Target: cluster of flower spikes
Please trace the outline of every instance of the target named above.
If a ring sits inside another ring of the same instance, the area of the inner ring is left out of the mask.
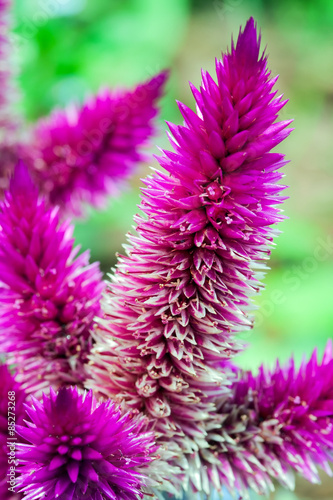
[[[17,431],[27,444],[19,444],[18,455],[21,464],[19,480],[20,491],[24,491],[26,500],[37,500],[41,498],[56,498],[60,500],[136,500],[143,497],[145,486],[151,487],[153,481],[148,476],[150,463],[157,458],[155,454],[157,447],[154,441],[154,433],[145,431],[145,418],[129,412],[125,413],[112,402],[97,403],[91,391],[82,395],[77,388],[70,387],[60,389],[57,395],[52,389],[49,397],[44,395],[42,402],[32,397],[32,404],[26,405],[27,413],[30,419],[29,426],[17,426]]]
[[[11,2],[0,0],[0,121],[0,198],[7,197],[0,207],[0,251],[2,261],[0,267],[0,301],[2,305],[0,316],[0,352],[7,352],[8,362],[13,362],[21,371],[20,378],[30,392],[40,389],[51,383],[55,387],[71,383],[82,383],[85,376],[84,366],[92,343],[90,331],[94,324],[93,318],[100,310],[99,302],[103,285],[97,264],[88,267],[88,253],[76,257],[71,238],[72,227],[66,222],[61,222],[65,212],[83,213],[83,203],[100,203],[105,195],[114,193],[115,189],[145,157],[141,150],[155,130],[154,119],[158,111],[157,102],[162,93],[167,74],[163,72],[132,90],[112,93],[106,90],[84,104],[82,109],[72,108],[63,112],[59,111],[37,123],[27,141],[23,144],[18,138],[13,148],[5,140],[12,132],[12,122],[8,113],[11,90],[10,72],[7,68],[9,55],[8,13]],[[20,157],[24,158],[39,193],[44,196],[44,201],[38,199],[38,194],[21,165],[9,189],[9,180]],[[58,206],[52,212],[51,206]]]
[[[91,330],[94,326],[94,317],[100,314],[100,304],[101,294],[104,287],[97,262],[89,265],[89,255],[87,251],[76,257],[79,248],[73,248],[72,227],[68,222],[60,222],[57,208],[47,207],[45,200],[39,197],[37,189],[32,182],[25,166],[20,162],[10,183],[10,188],[0,206],[0,302],[1,306],[0,319],[0,351],[8,356],[6,361],[16,366],[19,372],[18,378],[29,392],[35,392],[51,385],[56,388],[65,384],[82,384],[86,376],[85,367],[92,344]]]
[[[272,90],[277,78],[270,78],[265,55],[260,55],[260,42],[253,19],[250,19],[229,53],[216,63],[217,84],[208,73],[203,72],[203,82],[200,91],[192,87],[197,107],[197,114],[180,103],[179,107],[185,121],[183,126],[169,125],[174,152],[165,151],[159,162],[168,173],[157,172],[145,181],[141,206],[144,216],[135,217],[137,236],[129,236],[128,255],[120,258],[104,304],[106,319],[100,329],[95,332],[97,342],[92,360],[92,380],[87,384],[107,396],[126,401],[128,406],[143,411],[154,420],[160,444],[166,447],[175,442],[179,447],[184,468],[188,467],[189,481],[195,490],[209,489],[206,481],[202,481],[201,466],[214,451],[211,447],[210,428],[221,429],[222,416],[216,411],[216,398],[230,393],[230,385],[236,374],[227,361],[241,349],[236,333],[253,325],[248,315],[250,296],[260,288],[258,276],[268,258],[273,237],[276,233],[274,226],[281,218],[278,206],[283,200],[280,169],[284,164],[283,155],[269,152],[290,133],[289,120],[275,123],[279,111],[286,103]],[[208,482],[213,482],[215,470],[208,462],[207,472]]]
[[[248,487],[265,494],[271,486],[270,475],[290,487],[291,468],[313,481],[317,480],[316,464],[327,470],[332,451],[332,392],[330,386],[333,355],[328,347],[321,365],[314,356],[296,372],[294,365],[269,373],[261,369],[258,376],[240,372],[227,360],[241,348],[233,334],[252,325],[247,315],[250,295],[258,289],[258,262],[268,258],[269,246],[276,231],[270,227],[281,218],[276,205],[282,201],[279,168],[284,164],[282,156],[268,152],[288,134],[288,122],[273,124],[284,102],[271,91],[275,81],[269,78],[264,55],[259,58],[259,42],[252,19],[240,33],[237,44],[217,65],[218,85],[204,72],[201,91],[192,88],[197,104],[197,115],[180,105],[186,123],[182,128],[170,125],[175,153],[166,152],[160,162],[170,176],[158,172],[148,181],[141,207],[148,218],[136,217],[139,237],[130,237],[129,256],[121,258],[105,306],[107,318],[95,336],[98,343],[91,358],[93,379],[86,384],[145,413],[158,435],[158,446],[178,452],[177,461],[184,469],[179,481],[170,473],[169,479],[178,487],[187,478],[194,489],[209,493],[211,483],[219,490],[222,484],[246,496]],[[78,342],[88,323],[93,327],[92,311],[73,316],[73,294],[58,308],[52,330],[40,328],[40,323],[60,305],[51,285],[41,305],[40,290],[44,277],[58,276],[57,285],[68,284],[68,266],[75,268],[74,279],[88,272],[85,258],[74,259],[68,228],[38,195],[23,166],[17,171],[1,209],[2,288],[1,342],[8,352],[7,361],[14,360],[25,368],[20,376],[28,388],[39,371],[43,380],[32,391],[51,385],[82,384],[86,365],[75,372],[80,355],[48,348],[47,332],[70,330]],[[82,397],[76,389],[63,389],[27,407],[31,423],[19,432],[32,445],[22,446],[22,484],[27,500],[34,500],[55,492],[60,500],[116,498],[133,500],[143,496],[153,452],[157,452],[152,437],[144,431],[145,423],[131,425],[132,415],[123,415],[110,401],[98,406],[91,394]],[[49,201],[79,212],[81,201],[98,202],[102,193],[111,189],[106,180],[112,173],[102,168],[112,146],[127,176],[127,165],[133,165],[136,140],[145,126],[127,109],[128,122],[117,125],[115,142],[104,112],[110,97],[105,93],[79,111],[59,113],[41,127],[27,160],[37,183]],[[75,291],[83,293],[77,303],[96,306],[101,288],[97,268]],[[129,163],[124,164],[119,152],[136,125],[140,128],[128,142]],[[92,183],[90,193],[86,179],[100,168],[104,182]],[[55,184],[59,171],[70,179],[68,192]],[[88,330],[85,355],[90,354],[92,327]],[[47,271],[32,261],[50,262]],[[42,247],[44,231],[52,242]],[[119,439],[119,421],[126,421]],[[33,224],[37,227],[38,242],[34,239]],[[70,313],[65,322],[59,317],[65,312]],[[51,267],[57,263],[56,255],[63,263],[57,268]],[[26,303],[36,294],[37,302]],[[162,86],[165,75],[156,79]],[[49,179],[45,169],[50,162]],[[176,457],[171,453],[170,466]],[[44,249],[44,256],[36,257]]]
[[[85,376],[85,364],[92,345],[91,331],[94,327],[96,314],[100,313],[100,297],[103,286],[97,263],[89,266],[87,252],[76,258],[78,249],[73,248],[72,229],[68,221],[63,222],[64,212],[81,213],[85,202],[100,205],[104,195],[114,194],[116,186],[132,173],[137,164],[145,158],[140,151],[155,130],[153,119],[158,112],[157,101],[162,93],[167,73],[162,73],[131,91],[115,93],[104,91],[84,104],[82,108],[58,112],[36,124],[28,141],[23,143],[12,135],[13,121],[8,113],[10,73],[7,69],[9,44],[7,16],[11,1],[0,1],[0,78],[1,82],[0,99],[1,132],[0,137],[0,185],[2,202],[0,209],[0,251],[1,255],[0,286],[0,351],[17,372],[15,380],[9,377],[8,367],[2,368],[1,417],[1,452],[5,443],[7,431],[4,424],[8,400],[8,390],[14,390],[16,398],[16,421],[19,425],[23,420],[22,401],[25,390],[40,398],[41,392],[69,385],[82,386]],[[95,411],[96,402],[90,396],[85,399],[74,391],[67,393],[66,406],[72,410],[74,405],[78,411],[68,411],[63,431],[71,418],[82,435],[82,447],[87,455],[81,458],[75,453],[82,475],[88,474],[82,483],[79,475],[74,482],[74,466],[69,455],[66,470],[55,460],[54,484],[47,483],[51,493],[62,490],[61,498],[103,498],[132,500],[143,497],[145,484],[152,484],[151,476],[160,478],[163,467],[160,459],[158,468],[151,465],[155,448],[153,435],[141,430],[145,420],[138,420],[133,413],[127,415],[111,403],[105,404]],[[25,498],[38,498],[45,489],[45,477],[41,473],[42,483],[29,486],[32,473],[37,469],[36,457],[39,451],[39,469],[43,467],[44,443],[33,441],[25,458],[25,469],[29,475],[25,489]],[[1,455],[7,459],[1,466],[0,496],[5,499],[16,500],[23,495],[16,490],[12,495],[8,487],[7,455]],[[110,440],[99,439],[94,457],[88,456],[100,416]],[[44,396],[44,401],[29,411],[43,415],[51,403]],[[15,166],[23,156],[31,174],[20,163],[9,186]],[[78,425],[89,413],[90,404],[91,416],[79,430]],[[54,410],[49,422],[51,427],[58,417]],[[65,393],[59,392],[57,398],[63,398]],[[13,138],[14,143],[6,141],[9,136]],[[168,476],[165,469],[163,479]]]
[[[28,425],[21,428],[21,435],[30,445],[20,444],[23,454],[19,462],[25,466],[17,471],[20,488],[16,483],[13,496],[8,489],[7,455],[1,471],[1,486],[7,492],[3,499],[14,500],[23,497],[32,500],[54,494],[61,500],[101,500],[105,498],[131,500],[142,498],[145,492],[151,492],[151,487],[166,481],[171,470],[161,455],[156,456],[155,433],[148,430],[146,418],[138,417],[137,412],[126,413],[109,401],[96,409],[97,404],[92,395],[86,396],[78,393],[78,387],[82,387],[86,374],[86,365],[93,340],[91,333],[100,310],[100,301],[103,284],[97,264],[87,265],[88,254],[84,253],[75,258],[78,249],[73,249],[72,228],[68,222],[60,222],[58,208],[49,208],[34,185],[24,164],[20,163],[17,167],[4,201],[0,206],[0,259],[0,301],[1,305],[0,326],[0,351],[5,353],[7,363],[13,364],[17,371],[15,386],[5,382],[0,400],[4,406],[3,417],[7,416],[8,396],[6,390],[15,390],[17,424],[21,424],[23,414],[21,394],[30,393],[39,398],[44,390],[42,402],[34,398],[27,407]],[[7,420],[1,430],[1,445],[6,448]],[[153,462],[158,456],[159,460],[157,468]],[[51,389],[50,399],[44,395]],[[52,387],[59,390],[57,396]]]
[[[39,197],[25,167],[21,162],[16,169],[4,202],[0,205],[0,251],[2,264],[0,268],[0,301],[2,308],[0,320],[0,350],[6,352],[6,361],[15,365],[20,386],[15,380],[15,398],[24,393],[23,388],[39,397],[42,389],[46,392],[53,386],[59,390],[57,397],[51,389],[51,403],[45,395],[41,404],[36,400],[26,408],[36,416],[32,419],[39,431],[34,441],[31,423],[21,429],[21,437],[30,442],[31,446],[22,446],[24,467],[18,477],[26,499],[35,500],[55,491],[59,500],[80,499],[101,500],[105,498],[131,500],[142,498],[146,491],[150,494],[152,486],[167,481],[172,470],[166,463],[167,454],[158,454],[158,466],[154,465],[156,447],[154,443],[155,433],[147,431],[147,419],[137,418],[137,412],[126,413],[109,401],[95,412],[96,400],[78,395],[77,388],[82,385],[86,376],[86,364],[92,343],[91,331],[100,309],[100,297],[103,286],[97,264],[87,265],[87,252],[76,258],[71,237],[72,229],[68,223],[60,223],[57,208],[48,208],[44,199]],[[5,383],[0,403],[7,406],[9,385]],[[23,494],[16,489],[14,494],[3,495],[4,499],[17,500]],[[7,493],[8,470],[4,468],[1,472],[4,479],[1,483]],[[58,397],[66,399],[58,416],[56,409]],[[65,385],[75,385],[77,391],[61,392]],[[22,405],[19,400],[14,413],[20,412],[19,424],[22,420]],[[8,429],[3,427],[1,437],[5,440]],[[77,436],[68,445],[68,434]],[[100,427],[100,433],[96,438],[96,426]],[[54,442],[48,438],[55,433]],[[54,426],[61,419],[60,427]],[[104,432],[110,437],[107,442]],[[64,416],[64,407],[68,410]],[[48,417],[40,420],[44,414]]]
[[[19,497],[13,492],[16,492],[15,483],[11,485],[10,480],[13,476],[8,475],[10,466],[15,469],[17,456],[15,447],[17,442],[16,425],[22,424],[25,412],[23,405],[26,399],[27,395],[20,385],[15,379],[6,365],[0,365],[0,378],[1,382],[0,387],[0,496],[1,500],[15,500]],[[12,445],[12,450],[8,445]]]

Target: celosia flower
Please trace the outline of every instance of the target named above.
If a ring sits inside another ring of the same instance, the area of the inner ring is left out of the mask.
[[[57,395],[52,390],[49,398],[44,395],[42,403],[33,398],[33,405],[27,407],[27,412],[32,422],[28,427],[18,426],[18,433],[31,444],[19,445],[22,468],[20,480],[26,500],[45,498],[56,498],[60,500],[100,500],[104,499],[119,500],[133,500],[143,497],[143,488],[149,484],[149,465],[156,450],[153,433],[141,432],[145,419],[134,417],[129,413],[125,414],[110,401],[98,405],[91,392],[80,395],[76,388],[62,388]]]
[[[201,467],[196,469],[196,474],[201,476],[201,483],[207,485],[210,481],[219,491],[224,484],[232,491],[238,490],[243,498],[248,498],[249,487],[262,495],[274,489],[272,479],[279,481],[285,488],[293,488],[295,471],[311,482],[320,482],[317,467],[323,468],[330,476],[331,472],[328,462],[333,459],[333,370],[332,347],[328,344],[321,363],[317,361],[316,350],[308,362],[304,360],[298,370],[292,358],[286,366],[281,368],[278,362],[272,372],[261,366],[258,375],[254,376],[249,372],[240,373],[239,379],[235,382],[229,395],[217,401],[217,411],[222,417],[222,427],[217,428],[212,425],[207,438],[210,444],[210,449],[202,450],[200,462]]]
[[[92,344],[91,333],[94,323],[94,317],[100,313],[100,299],[103,286],[98,264],[88,265],[88,253],[83,253],[75,258],[79,248],[73,248],[72,227],[68,222],[60,223],[57,209],[47,208],[44,199],[39,199],[37,189],[33,184],[23,164],[19,163],[4,202],[0,206],[0,297],[0,352],[7,352],[8,362],[15,363],[20,372],[19,380],[24,382],[29,391],[52,384],[56,387],[63,384],[81,384],[85,377],[85,364]]]
[[[134,167],[145,158],[140,150],[154,131],[153,120],[157,113],[156,103],[162,92],[167,75],[165,71],[131,91],[112,94],[107,90],[92,98],[80,109],[73,106],[64,111],[56,111],[49,118],[43,119],[35,127],[32,143],[32,157],[29,162],[35,179],[41,191],[48,196],[50,202],[79,215],[84,202],[99,206],[104,202],[107,194],[114,194],[118,187],[132,172]]]
[[[101,329],[92,363],[92,381],[88,385],[109,396],[125,400],[128,405],[144,412],[156,421],[156,428],[161,434],[161,442],[169,440],[176,441],[189,460],[193,451],[208,448],[206,420],[221,418],[215,411],[214,398],[227,392],[234,375],[224,362],[240,350],[240,346],[234,334],[252,326],[248,313],[250,302],[249,297],[258,290],[257,272],[269,255],[271,242],[276,231],[273,227],[281,218],[277,205],[283,201],[280,192],[284,187],[277,183],[283,175],[277,172],[284,163],[283,155],[269,152],[289,134],[288,121],[274,123],[285,102],[272,91],[276,78],[270,78],[265,56],[260,54],[260,44],[252,18],[238,37],[237,45],[216,64],[217,82],[207,73],[203,72],[203,84],[199,91],[192,87],[197,107],[197,115],[182,104],[178,104],[186,123],[182,126],[170,125],[175,152],[166,151],[159,161],[169,174],[158,172],[146,181],[141,207],[147,218],[136,216],[138,236],[129,236],[128,256],[120,258],[104,308],[108,318],[105,328]]]
[[[15,483],[16,477],[9,475],[9,467],[15,467],[16,463],[15,460],[17,457],[14,450],[10,456],[11,450],[8,444],[15,445],[17,436],[15,430],[15,425],[22,424],[25,412],[23,406],[24,401],[26,400],[26,394],[9,370],[6,365],[0,365],[0,458],[0,496],[1,500],[7,500],[16,498],[15,494],[18,490]],[[11,479],[14,484],[10,484]]]

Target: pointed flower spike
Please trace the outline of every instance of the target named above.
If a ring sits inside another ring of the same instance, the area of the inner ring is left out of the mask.
[[[4,202],[0,205],[0,303],[1,307],[0,320],[0,351],[6,353],[9,362],[15,364],[20,371],[18,378],[31,391],[46,387],[50,384],[56,387],[66,384],[82,384],[85,377],[85,364],[92,345],[91,331],[94,326],[94,317],[100,313],[100,299],[103,287],[98,264],[89,265],[87,252],[75,258],[79,248],[73,248],[72,227],[69,223],[60,223],[57,209],[49,209],[43,199],[39,199],[37,190],[32,181],[24,164],[20,162],[16,169]]]
[[[104,204],[107,195],[115,195],[123,183],[132,174],[134,169],[145,158],[141,150],[155,130],[153,120],[158,113],[157,103],[162,94],[168,72],[162,72],[150,80],[138,86],[132,91],[117,93],[106,90],[91,98],[80,108],[72,107],[62,111],[56,111],[49,117],[42,120],[35,126],[33,144],[29,161],[34,178],[40,189],[48,198],[52,205],[60,205],[62,210],[77,215],[81,215],[85,204],[91,204],[99,207]]]
[[[216,63],[217,83],[205,72],[200,90],[195,93],[197,113],[179,103],[185,125],[170,128],[175,140],[173,152],[165,151],[159,161],[167,173],[158,172],[144,181],[145,187],[140,207],[146,216],[134,218],[139,236],[129,236],[128,256],[120,258],[116,271],[109,286],[104,308],[108,324],[100,332],[96,331],[97,345],[91,360],[92,381],[87,384],[110,397],[122,398],[132,407],[145,412],[154,420],[162,442],[176,442],[189,462],[193,451],[209,447],[206,422],[222,420],[215,410],[214,398],[228,393],[234,374],[225,362],[242,348],[236,333],[252,327],[253,320],[249,315],[250,297],[262,287],[257,278],[270,254],[270,245],[276,232],[275,226],[282,218],[278,207],[282,201],[279,169],[284,165],[283,155],[270,152],[285,136],[288,122],[276,125],[277,111],[281,104],[279,98],[275,98],[265,56],[260,54],[260,45],[254,22],[251,18],[240,33],[236,45]]]
[[[273,480],[279,481],[285,488],[292,489],[294,485],[294,472],[298,473],[310,482],[319,483],[318,467],[331,475],[330,465],[333,449],[333,363],[331,347],[328,343],[322,361],[317,361],[316,350],[308,361],[303,361],[299,369],[296,368],[293,358],[283,368],[277,363],[275,370],[270,371],[261,366],[257,375],[253,375],[249,372],[239,372],[239,379],[234,383],[230,394],[217,400],[217,410],[223,420],[223,425],[219,428],[211,427],[209,435],[210,449],[201,450],[200,456],[198,474],[203,470],[212,478],[215,488],[217,483],[214,479],[214,470],[219,483],[236,490],[242,495],[250,488],[261,494],[268,494],[273,487]],[[232,476],[228,476],[228,470],[232,470]]]

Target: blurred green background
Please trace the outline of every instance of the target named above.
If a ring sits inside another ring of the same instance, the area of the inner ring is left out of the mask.
[[[193,102],[187,81],[200,84],[200,67],[214,71],[214,58],[229,46],[231,34],[237,35],[239,27],[251,15],[255,17],[261,30],[263,45],[268,47],[269,65],[273,74],[280,74],[278,88],[290,101],[282,113],[282,119],[295,118],[295,131],[280,148],[291,162],[285,168],[288,199],[284,207],[288,219],[279,225],[281,232],[270,262],[271,269],[265,279],[266,289],[256,300],[258,306],[257,325],[251,333],[242,335],[250,347],[238,360],[244,367],[254,369],[263,361],[272,366],[277,356],[284,362],[293,352],[298,361],[317,345],[321,354],[333,328],[333,232],[332,227],[333,205],[333,2],[328,0],[50,0],[17,0],[15,4],[15,37],[20,84],[23,91],[22,108],[30,121],[48,113],[53,106],[63,106],[72,100],[80,102],[87,95],[103,86],[132,86],[168,66],[172,70],[162,108],[158,136],[154,142],[163,147],[167,146],[164,119],[180,123],[181,117],[175,102],[176,97],[192,107]],[[115,263],[115,255],[125,241],[125,233],[130,229],[139,198],[140,177],[147,175],[149,165],[142,165],[126,191],[102,212],[91,211],[87,221],[77,221],[76,238],[83,248],[91,248],[92,258],[101,262],[103,270],[108,271]],[[271,500],[333,499],[333,482],[325,479],[322,486],[311,486],[302,481],[297,482],[297,495],[277,489]],[[151,146],[151,153],[157,153],[157,146]],[[149,164],[157,166],[153,158]]]

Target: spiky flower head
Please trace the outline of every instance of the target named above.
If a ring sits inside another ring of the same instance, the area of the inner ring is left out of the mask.
[[[35,180],[41,192],[45,194],[53,205],[59,205],[65,210],[79,215],[83,209],[83,204],[87,203],[99,206],[104,203],[107,194],[114,194],[131,173],[136,165],[146,157],[140,151],[155,130],[153,119],[157,114],[157,101],[162,93],[167,74],[163,72],[137,87],[132,91],[112,92],[106,90],[88,100],[82,108],[72,106],[63,111],[56,111],[48,118],[43,119],[35,126],[29,163]]]
[[[318,466],[331,475],[329,464],[333,456],[333,369],[332,346],[330,342],[326,347],[322,361],[318,361],[315,350],[309,361],[303,360],[298,369],[292,357],[286,366],[281,367],[278,362],[272,372],[262,365],[257,375],[247,372],[239,372],[239,379],[233,384],[231,394],[217,400],[217,411],[222,417],[222,426],[218,428],[211,426],[208,437],[210,448],[202,451],[196,474],[201,476],[202,483],[208,485],[209,481],[219,490],[225,485],[232,491],[237,490],[244,499],[249,498],[248,490],[251,489],[260,494],[267,494],[274,489],[273,479],[279,481],[284,487],[294,489],[294,473],[297,472],[310,482],[319,483]]]
[[[16,479],[9,475],[9,466],[15,466],[15,451],[10,455],[10,449],[8,443],[15,446],[17,436],[16,433],[16,424],[22,424],[25,412],[23,405],[27,396],[25,392],[12,374],[6,365],[0,365],[0,378],[1,382],[0,387],[0,496],[1,500],[7,500],[16,498],[15,494],[18,490],[16,484],[10,485],[10,478],[14,484]]]
[[[149,464],[153,461],[156,449],[153,433],[141,432],[145,419],[135,417],[129,413],[124,413],[111,401],[98,404],[91,392],[81,395],[76,388],[62,388],[57,395],[52,389],[50,397],[43,395],[43,403],[33,398],[32,405],[27,406],[27,412],[31,420],[29,427],[19,426],[17,431],[29,444],[19,446],[22,466],[20,481],[26,500],[35,500],[46,497],[62,500],[134,500],[143,497],[143,488],[149,484]]]
[[[20,372],[19,379],[32,390],[52,384],[56,387],[63,384],[81,384],[85,377],[85,364],[92,344],[91,333],[94,323],[94,317],[100,313],[100,299],[103,287],[101,276],[97,263],[89,265],[88,261],[89,257],[86,252],[76,257],[79,248],[74,248],[72,236],[73,227],[67,222],[60,223],[57,209],[48,208],[44,200],[39,198],[37,189],[33,184],[24,165],[19,163],[4,202],[0,205],[0,306],[0,352],[7,352],[8,362],[15,363]]]
[[[158,172],[144,181],[146,185],[140,206],[146,217],[136,216],[138,236],[129,236],[128,256],[120,258],[104,308],[108,322],[100,332],[93,359],[91,386],[109,396],[126,400],[128,405],[145,412],[155,421],[162,438],[176,441],[191,461],[191,452],[209,447],[205,421],[220,420],[213,399],[227,392],[234,375],[224,362],[241,349],[235,333],[253,326],[248,314],[251,295],[259,289],[258,272],[269,255],[276,224],[281,218],[278,207],[282,201],[279,168],[284,165],[283,156],[270,151],[289,134],[288,122],[274,123],[285,102],[272,90],[277,78],[270,78],[265,56],[260,54],[260,41],[252,18],[239,35],[237,43],[216,65],[217,84],[205,71],[200,91],[192,87],[197,107],[197,114],[180,103],[179,107],[185,121],[183,126],[170,125],[174,152],[165,151],[159,162],[169,174]]]

